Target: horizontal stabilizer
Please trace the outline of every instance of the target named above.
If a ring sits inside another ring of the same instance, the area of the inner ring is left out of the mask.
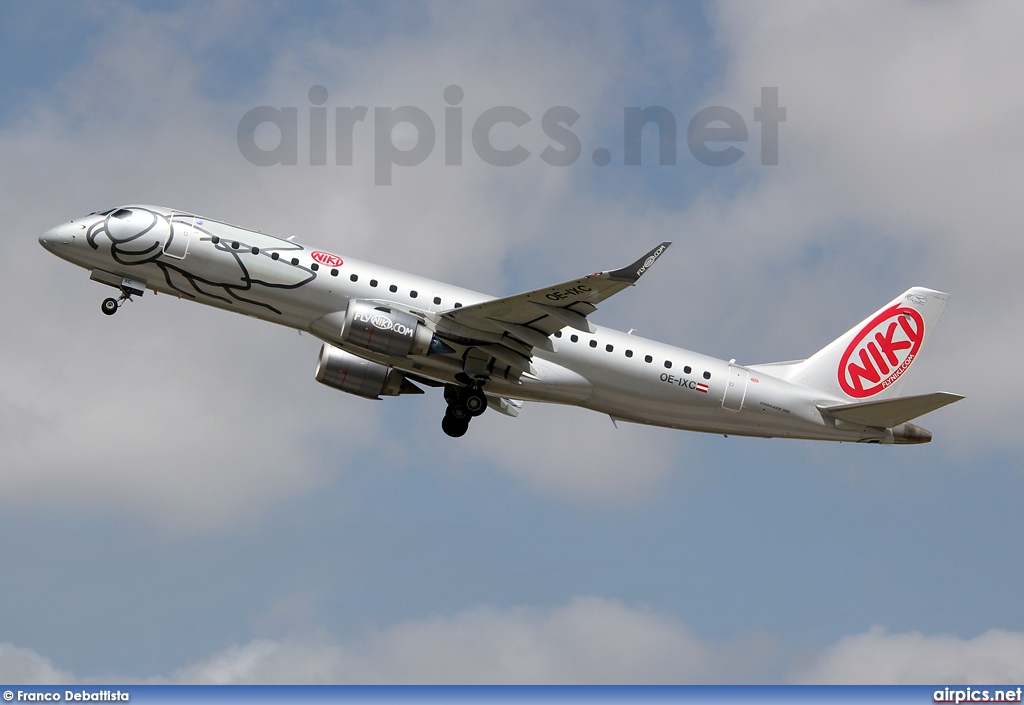
[[[894,427],[964,398],[960,395],[944,392],[926,394],[875,401],[841,404],[828,406],[818,405],[821,410],[840,420],[872,427],[890,428]]]

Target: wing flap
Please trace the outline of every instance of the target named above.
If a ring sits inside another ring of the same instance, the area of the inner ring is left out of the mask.
[[[554,319],[562,324],[559,329],[563,327],[568,326],[585,333],[591,334],[595,332],[593,324],[588,321],[585,316],[580,314],[568,307],[556,307],[531,301],[530,303],[538,310],[545,315]]]
[[[490,317],[489,320],[516,338],[532,347],[537,347],[549,352],[553,352],[554,348],[553,344],[549,337],[538,330],[527,325],[523,325],[499,320]]]
[[[964,396],[946,392],[937,392],[928,394],[865,402],[831,405],[819,405],[819,409],[838,419],[867,426],[886,428],[894,427],[964,398]]]
[[[503,397],[499,397],[491,395],[487,395],[488,406],[493,409],[501,413],[511,417],[516,417],[519,415],[523,402],[519,400]]]
[[[672,243],[664,242],[627,267],[593,274],[556,285],[513,296],[491,300],[441,312],[436,320],[436,333],[439,337],[469,349],[464,357],[466,374],[475,378],[486,376],[490,361],[497,361],[521,374],[532,371],[531,361],[534,349],[554,352],[554,343],[549,337],[568,326],[588,333],[596,331],[586,316],[597,310],[598,304],[635,283]]]

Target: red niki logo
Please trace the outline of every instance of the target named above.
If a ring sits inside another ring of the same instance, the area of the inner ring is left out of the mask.
[[[858,399],[872,396],[880,392],[896,381],[910,366],[919,350],[924,338],[924,321],[916,310],[896,305],[882,312],[866,325],[849,344],[840,361],[838,371],[839,385],[846,394]]]
[[[311,252],[311,257],[316,261],[326,266],[337,267],[343,264],[342,258],[326,252],[318,251]]]

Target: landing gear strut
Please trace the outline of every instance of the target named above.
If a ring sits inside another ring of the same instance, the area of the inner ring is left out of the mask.
[[[122,304],[126,301],[131,301],[131,293],[127,288],[121,287],[121,295],[116,299],[112,297],[104,299],[101,305],[102,312],[107,315],[111,315],[115,314]]]
[[[479,386],[472,386],[466,387],[453,384],[446,384],[444,394],[448,406],[441,425],[444,432],[451,437],[461,437],[466,433],[471,419],[482,414],[487,408],[487,397]]]

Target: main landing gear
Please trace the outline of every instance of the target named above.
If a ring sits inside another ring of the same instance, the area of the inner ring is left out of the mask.
[[[467,431],[471,419],[482,414],[487,408],[487,399],[482,389],[478,386],[465,387],[446,383],[444,393],[448,406],[441,424],[443,430],[449,437],[462,437]]]

